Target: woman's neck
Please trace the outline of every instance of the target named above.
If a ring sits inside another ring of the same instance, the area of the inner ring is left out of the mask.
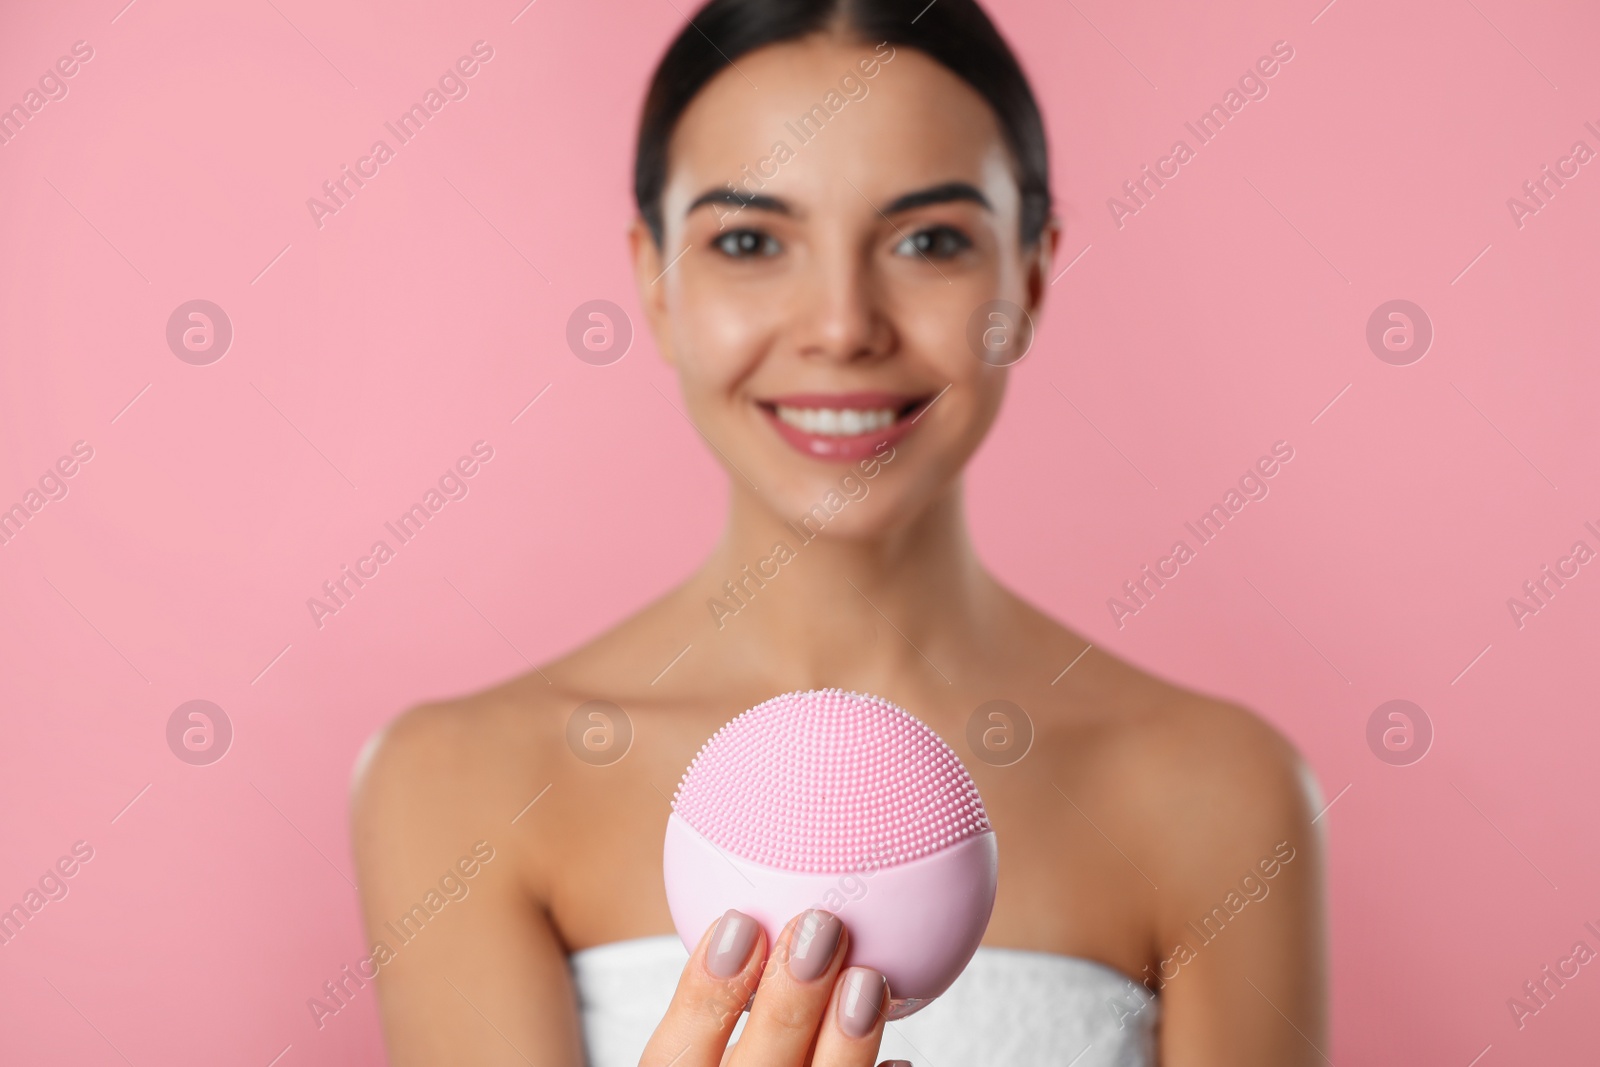
[[[869,687],[907,676],[934,685],[951,684],[952,663],[982,645],[1004,607],[1003,591],[988,575],[973,551],[965,525],[960,481],[909,523],[871,536],[844,536],[829,528],[830,518],[785,520],[746,487],[734,486],[724,538],[680,593],[697,603],[711,631],[707,660],[720,661],[723,670],[760,679],[777,690],[838,685]]]

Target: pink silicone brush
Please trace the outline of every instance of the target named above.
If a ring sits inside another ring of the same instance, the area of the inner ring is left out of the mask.
[[[931,729],[899,707],[876,696],[831,689],[783,694],[729,721],[701,749],[678,785],[664,843],[664,874],[669,907],[680,937],[691,952],[706,929],[726,910],[734,907],[763,923],[771,946],[789,919],[810,907],[838,914],[851,934],[847,965],[867,965],[886,975],[891,993],[889,1018],[908,1016],[946,990],[974,954],[992,913],[997,881],[997,843],[975,785],[956,754]]]

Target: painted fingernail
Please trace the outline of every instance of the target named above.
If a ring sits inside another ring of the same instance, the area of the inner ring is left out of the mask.
[[[706,966],[713,975],[720,978],[731,978],[741,971],[754,945],[758,928],[755,920],[731,908],[722,916],[712,934],[706,958]]]
[[[869,968],[853,967],[845,973],[840,992],[839,1019],[841,1029],[851,1038],[861,1038],[871,1032],[878,1020],[886,986],[884,976]]]
[[[812,910],[807,913],[795,930],[791,942],[789,965],[792,976],[801,981],[811,981],[820,976],[828,967],[839,941],[842,924],[836,916],[820,910]]]

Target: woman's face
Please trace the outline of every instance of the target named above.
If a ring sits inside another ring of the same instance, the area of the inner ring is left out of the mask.
[[[996,119],[981,96],[945,68],[914,49],[864,46],[820,36],[755,51],[720,73],[697,96],[674,129],[662,202],[663,246],[658,252],[641,222],[632,231],[638,284],[661,353],[678,370],[690,417],[734,470],[730,475],[787,519],[803,514],[844,483],[852,502],[827,522],[830,534],[872,535],[916,516],[951,485],[995,418],[1010,371],[978,356],[968,336],[996,323],[981,306],[1000,299],[1036,314],[1057,232],[1052,224],[1033,250],[1020,246],[1018,183]],[[860,459],[890,454],[894,457],[869,482],[861,478]],[[1013,355],[1022,335],[1010,334]]]

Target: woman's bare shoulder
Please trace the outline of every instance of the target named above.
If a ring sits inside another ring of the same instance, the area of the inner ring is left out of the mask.
[[[1202,895],[1246,872],[1285,841],[1314,855],[1319,851],[1312,822],[1323,803],[1316,779],[1296,747],[1280,730],[1251,708],[1170,683],[1115,657],[1105,656],[1097,668],[1085,672],[1082,680],[1106,712],[1096,718],[1093,776],[1097,795],[1118,827],[1138,847],[1175,887],[1189,887]]]
[[[1306,833],[1322,802],[1315,778],[1293,743],[1271,722],[1251,708],[1174,683],[1096,646],[1039,612],[1035,632],[1045,656],[1066,665],[1081,652],[1082,658],[1049,685],[1041,685],[1042,731],[1055,731],[1093,755],[1081,761],[1089,788],[1143,829],[1142,836],[1175,862],[1199,862],[1221,850],[1227,863],[1236,860],[1231,851],[1257,849],[1268,836],[1267,850],[1286,833]]]
[[[486,839],[498,847],[523,842],[536,820],[518,820],[519,812],[562,772],[561,749],[567,714],[575,705],[571,694],[534,671],[489,688],[455,698],[420,703],[400,713],[369,738],[354,768],[350,798],[353,846],[364,871],[411,856],[425,865],[473,840]]]
[[[356,786],[359,791],[371,778],[400,772],[419,784],[440,774],[451,780],[470,776],[503,759],[509,750],[535,749],[556,725],[557,711],[564,695],[534,671],[485,689],[456,697],[419,703],[399,713],[370,738],[356,766]],[[418,775],[426,768],[435,775]]]
[[[498,826],[502,836],[529,845],[542,820],[516,818],[546,787],[559,783],[578,763],[569,754],[567,732],[573,711],[590,699],[621,701],[648,686],[652,652],[669,647],[672,639],[662,622],[664,597],[555,659],[508,680],[457,697],[421,702],[399,713],[370,737],[355,764],[351,793],[351,819],[357,847],[411,848],[436,839],[444,849],[464,834]],[[632,663],[643,680],[637,687],[625,666]]]
[[[453,698],[419,703],[396,716],[370,738],[357,764],[354,786],[358,796],[389,776],[424,786],[484,785],[497,768],[512,768],[515,780],[544,771],[546,777],[560,765],[559,748],[570,712],[586,700],[602,698],[616,699],[632,687],[619,665],[637,660],[641,676],[648,668],[649,653],[657,646],[670,647],[670,639],[661,634],[662,601],[656,601],[558,657],[504,682]]]

